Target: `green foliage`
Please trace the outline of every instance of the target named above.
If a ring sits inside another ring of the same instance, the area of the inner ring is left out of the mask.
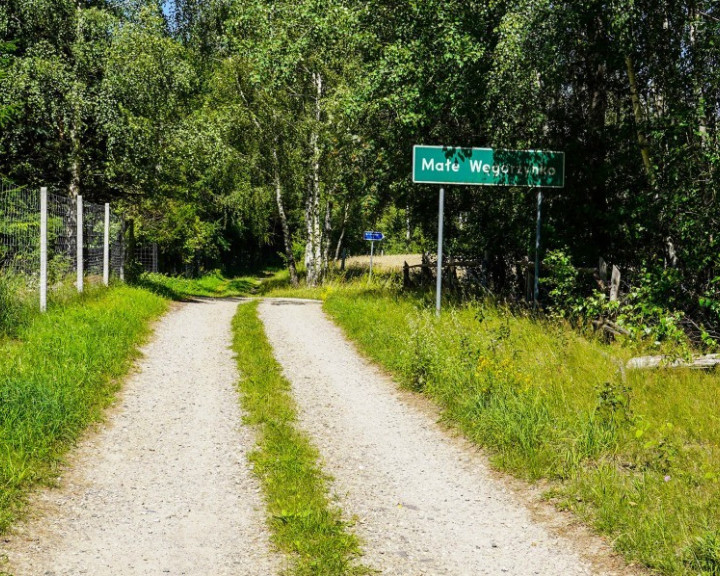
[[[15,50],[15,45],[10,42],[0,42],[0,83],[6,77],[6,70],[10,63],[10,53]],[[9,103],[3,106],[0,106],[0,129],[8,122],[11,117],[16,103]]]
[[[117,380],[126,373],[136,352],[136,345],[146,336],[148,323],[165,309],[165,303],[158,297],[136,289],[119,287],[110,290],[100,289],[75,298],[19,327],[13,341],[0,340],[0,443],[4,449],[0,453],[0,530],[6,529],[22,507],[27,492],[35,483],[52,480],[63,455],[88,425],[101,417],[101,409],[109,403],[118,387]]]
[[[332,504],[328,491],[328,479],[321,469],[317,452],[306,435],[298,429],[296,410],[289,384],[274,358],[257,313],[257,303],[253,302],[239,307],[233,322],[234,336],[234,349],[238,356],[238,365],[243,376],[239,384],[243,406],[249,423],[257,427],[259,434],[258,445],[251,455],[255,472],[262,482],[269,513],[274,542],[287,555],[289,564],[288,575],[324,575],[369,574],[369,570],[357,562],[360,551],[357,539],[349,530],[340,510]]]
[[[578,271],[573,265],[567,252],[562,250],[552,250],[547,253],[543,261],[544,265],[549,269],[549,274],[540,278],[540,283],[548,287],[548,310],[553,314],[560,317],[566,316],[578,299]]]
[[[673,353],[688,354],[692,341],[683,326],[684,312],[671,308],[672,298],[668,292],[673,283],[666,278],[674,272],[663,271],[660,275],[644,272],[637,277],[631,290],[617,301],[611,302],[605,293],[596,290],[591,296],[575,300],[572,304],[569,312],[574,319],[582,323],[598,318],[613,319],[626,330],[630,339],[649,348],[663,349]],[[696,343],[712,348],[716,345],[705,331],[701,329],[701,341]]]
[[[606,381],[597,387],[598,397],[598,403],[596,408],[595,415],[604,423],[608,426],[613,428],[624,425],[633,421],[632,413],[630,408],[631,390],[629,386],[623,382]]]

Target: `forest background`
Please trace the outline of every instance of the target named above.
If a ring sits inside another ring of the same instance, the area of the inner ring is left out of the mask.
[[[427,144],[563,150],[566,154],[566,185],[546,196],[542,245],[573,278],[577,267],[596,266],[600,257],[629,270],[645,301],[680,310],[708,326],[717,326],[720,298],[718,218],[720,79],[720,6],[710,0],[683,1],[635,0],[552,2],[545,0],[366,0],[177,0],[170,2],[135,0],[5,0],[0,8],[0,177],[29,189],[49,185],[54,192],[120,206],[140,240],[159,244],[164,272],[233,270],[280,255],[294,279],[300,266],[311,286],[322,282],[332,262],[346,247],[352,254],[365,251],[360,232],[378,228],[387,235],[386,251],[433,250],[437,215],[437,190],[411,183],[412,145]],[[518,295],[517,262],[533,257],[535,197],[528,189],[452,187],[446,205],[447,251],[455,257],[485,260],[488,286],[495,292]],[[557,300],[569,301],[584,288],[560,282]]]

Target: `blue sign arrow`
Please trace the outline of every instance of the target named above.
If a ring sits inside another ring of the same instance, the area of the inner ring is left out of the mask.
[[[369,241],[380,241],[384,239],[384,235],[380,232],[376,232],[366,231],[364,233],[364,240]]]

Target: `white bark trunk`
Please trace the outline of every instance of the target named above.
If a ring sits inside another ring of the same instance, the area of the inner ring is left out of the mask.
[[[291,282],[294,287],[298,285],[297,269],[292,248],[292,242],[287,219],[284,208],[284,204],[282,196],[282,186],[281,182],[276,142],[272,150],[274,166],[273,167],[274,171],[273,175],[276,194],[276,201],[282,229],[284,246]]]
[[[321,73],[313,73],[313,81],[316,89],[315,102],[315,123],[310,140],[310,146],[312,153],[311,179],[308,194],[308,200],[306,204],[306,225],[307,237],[305,258],[307,273],[307,286],[315,286],[323,281],[322,256],[323,230],[321,226],[320,215],[320,185],[321,149],[319,139],[319,130],[322,117],[321,110],[321,100],[323,92],[323,81]]]

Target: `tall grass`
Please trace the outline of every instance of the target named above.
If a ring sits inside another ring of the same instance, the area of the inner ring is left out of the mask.
[[[39,306],[37,299],[33,298],[34,294],[27,289],[25,278],[4,270],[0,275],[0,336],[14,336],[22,326],[26,324],[35,313]]]
[[[429,396],[441,406],[447,422],[461,429],[468,438],[489,449],[494,464],[529,480],[548,479],[552,487],[548,494],[559,506],[573,510],[612,539],[618,551],[666,574],[720,574],[720,376],[687,370],[626,371],[620,368],[632,354],[629,349],[586,339],[565,326],[537,320],[491,304],[476,303],[447,310],[437,319],[420,298],[375,289],[357,290],[357,286],[347,291],[336,289],[326,297],[325,308],[368,355],[391,371],[402,385]]]
[[[101,418],[101,410],[112,398],[117,388],[117,379],[126,373],[134,356],[137,345],[147,333],[149,321],[159,315],[167,306],[162,299],[145,291],[122,286],[110,289],[91,289],[83,296],[51,308],[47,314],[35,314],[25,323],[17,324],[13,340],[0,339],[0,531],[5,530],[21,508],[27,490],[35,483],[49,481],[66,451],[87,425]]]
[[[331,503],[328,491],[328,480],[319,466],[317,452],[306,435],[296,428],[296,410],[289,385],[274,357],[257,314],[257,301],[239,307],[233,322],[234,336],[234,348],[238,356],[238,364],[243,376],[240,382],[242,404],[247,414],[247,421],[259,431],[258,447],[251,455],[255,472],[262,482],[275,543],[289,558],[288,574],[312,576],[321,575],[326,576],[369,573],[356,559],[360,552],[358,541],[348,528],[338,507]]]
[[[134,284],[173,300],[186,300],[195,297],[229,297],[244,296],[255,293],[259,282],[253,277],[226,278],[221,272],[216,270],[199,278],[187,278],[170,276],[154,273],[143,273]]]

